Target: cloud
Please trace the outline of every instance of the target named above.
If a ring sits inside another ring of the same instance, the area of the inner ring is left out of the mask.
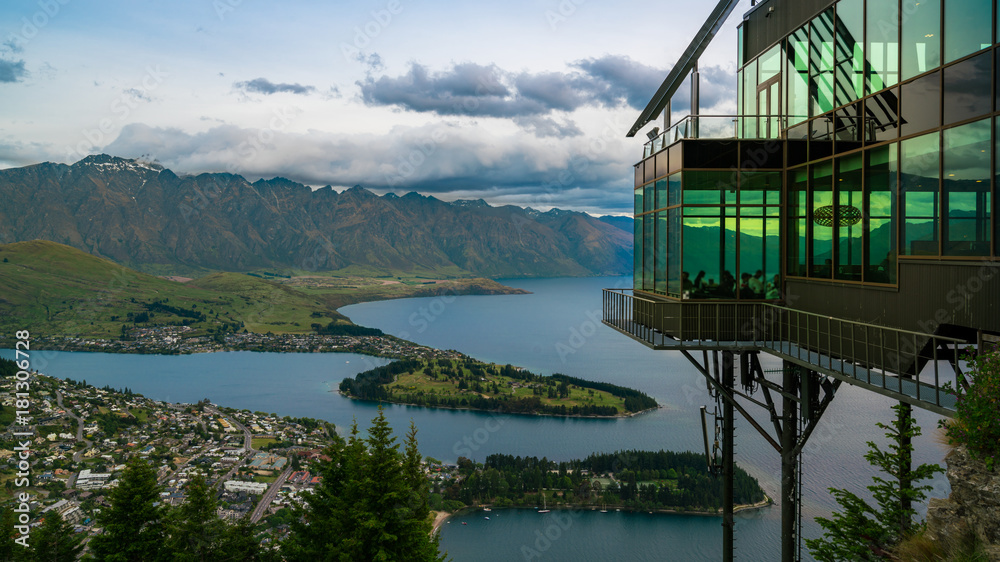
[[[392,106],[415,112],[429,112],[445,116],[461,116],[509,118],[536,134],[572,136],[579,133],[571,124],[553,128],[553,122],[540,119],[555,112],[571,112],[588,107],[610,109],[626,107],[636,110],[643,109],[667,75],[667,69],[648,66],[621,54],[574,61],[566,72],[509,72],[494,65],[463,63],[444,71],[434,71],[414,61],[405,75],[370,77],[359,83],[363,102],[371,106]],[[716,66],[701,68],[701,108],[711,108],[735,100],[735,77],[732,71]],[[689,88],[682,87],[675,96],[675,113],[689,105]]]
[[[0,58],[0,83],[14,83],[22,81],[26,77],[28,73],[25,67],[25,63],[23,60],[17,61],[11,61]]]
[[[306,95],[311,93],[316,90],[314,86],[304,86],[300,84],[274,83],[265,78],[257,78],[252,80],[239,82],[234,83],[234,87],[248,93],[257,93],[267,95],[278,93],[290,93],[300,95]]]
[[[379,192],[417,191],[447,199],[481,197],[491,202],[516,204],[544,210],[553,207],[591,210],[598,213],[626,212],[631,205],[630,174],[635,146],[622,137],[625,123],[600,136],[600,142],[557,143],[541,134],[496,135],[478,129],[438,123],[415,127],[396,127],[388,135],[266,131],[223,124],[198,133],[138,124],[126,124],[118,138],[102,150],[110,154],[132,158],[146,153],[177,173],[236,172],[251,180],[283,176],[308,185],[346,187],[359,184]],[[534,127],[576,127],[575,124],[533,123]]]
[[[526,131],[530,132],[539,137],[557,137],[561,138],[579,136],[584,132],[572,121],[568,120],[564,123],[560,123],[553,119],[547,117],[529,116],[527,117],[515,117],[513,120],[517,125]]]

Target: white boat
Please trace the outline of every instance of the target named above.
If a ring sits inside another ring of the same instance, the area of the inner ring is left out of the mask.
[[[491,508],[486,507],[481,509],[483,510],[481,511],[487,512],[491,512]]]
[[[538,513],[548,513],[551,511],[546,508],[546,503],[544,493],[543,495],[543,508],[542,510],[538,510]]]

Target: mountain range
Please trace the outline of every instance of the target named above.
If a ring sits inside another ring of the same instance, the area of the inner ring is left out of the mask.
[[[42,239],[67,245],[139,270],[159,274],[199,274],[214,271],[249,271],[276,270],[286,272],[357,270],[386,272],[401,271],[459,276],[524,277],[609,275],[630,273],[632,266],[631,218],[607,217],[603,220],[580,212],[555,209],[545,212],[514,206],[493,207],[481,200],[447,202],[417,193],[376,195],[358,185],[339,193],[329,186],[317,189],[281,178],[252,182],[232,173],[179,175],[155,163],[94,154],[72,165],[44,163],[0,171],[0,243]]]

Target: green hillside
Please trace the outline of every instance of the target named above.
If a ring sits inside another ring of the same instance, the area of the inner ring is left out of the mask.
[[[0,245],[0,335],[26,329],[39,336],[80,336],[117,338],[125,328],[158,325],[185,324],[195,329],[195,334],[246,329],[251,332],[298,333],[311,331],[311,324],[347,320],[322,300],[291,288],[258,278],[234,273],[218,273],[187,283],[175,282],[138,272],[67,246],[47,241],[32,241]]]

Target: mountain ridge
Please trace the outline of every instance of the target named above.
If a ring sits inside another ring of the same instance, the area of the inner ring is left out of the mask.
[[[378,271],[420,271],[491,277],[530,277],[611,275],[632,271],[632,234],[584,213],[560,210],[541,212],[509,205],[494,207],[481,200],[448,202],[412,192],[402,196],[379,196],[358,185],[339,193],[329,186],[317,189],[280,177],[249,182],[240,175],[228,173],[177,174],[158,164],[103,155],[89,156],[72,165],[47,162],[0,171],[0,220],[6,226],[0,234],[0,244],[40,238],[64,244],[142,271],[165,273],[282,269],[289,272],[332,271],[356,265]]]

